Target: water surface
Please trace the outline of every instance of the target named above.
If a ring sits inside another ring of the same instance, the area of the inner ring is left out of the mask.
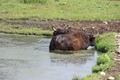
[[[92,69],[91,71],[92,66],[96,64],[96,59],[98,56],[97,52],[94,50],[84,50],[72,52],[66,52],[58,51],[50,53],[49,50],[49,45],[51,38],[49,38],[38,36],[24,36],[18,35],[2,34],[1,32],[0,37],[0,80],[73,80],[71,79],[75,76],[83,77],[87,75],[92,73]],[[75,53],[73,54],[68,54],[69,53]],[[67,54],[64,54],[62,53],[66,53]]]

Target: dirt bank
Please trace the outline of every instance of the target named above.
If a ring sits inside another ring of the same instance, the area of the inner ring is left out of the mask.
[[[30,20],[1,20],[1,22],[2,22],[6,25],[12,25],[16,27],[17,28],[21,27],[25,27],[29,28],[34,27],[40,28],[44,30],[50,30],[52,26],[61,27],[67,27],[65,26],[73,27],[77,29],[83,30],[88,33],[97,34],[99,34],[112,31],[113,32],[120,32],[120,21],[113,21],[109,22],[103,21],[77,21],[61,20],[55,20],[57,21],[47,20],[48,21],[44,20],[34,20],[28,19]]]

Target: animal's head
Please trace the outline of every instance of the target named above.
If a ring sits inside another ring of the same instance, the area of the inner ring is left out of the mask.
[[[89,45],[91,46],[95,46],[95,36],[93,35],[89,35],[89,39],[90,43]]]
[[[62,34],[67,34],[71,32],[71,28],[70,27],[68,28],[69,27],[65,28],[59,28],[61,27],[55,28],[53,25],[52,29],[54,30],[53,35],[54,36]]]

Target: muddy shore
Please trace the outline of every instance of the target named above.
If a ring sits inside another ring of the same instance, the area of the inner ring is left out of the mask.
[[[111,22],[103,21],[76,21],[62,20],[58,20],[54,21],[50,20],[35,20],[30,19],[26,20],[2,20],[0,21],[6,25],[11,25],[16,27],[17,28],[24,27],[22,28],[26,27],[24,28],[30,28],[34,27],[39,28],[43,30],[49,30],[53,29],[51,28],[52,26],[59,27],[68,27],[66,26],[70,27],[75,28],[79,30],[80,30],[84,31],[83,30],[87,33],[96,34],[101,34],[107,32],[120,32],[120,20],[118,21],[109,21]]]

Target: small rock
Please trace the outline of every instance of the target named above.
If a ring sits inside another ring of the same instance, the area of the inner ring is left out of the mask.
[[[120,54],[120,51],[118,50],[115,51],[116,54]]]
[[[120,46],[120,42],[116,42],[116,45],[119,46]]]
[[[116,79],[112,76],[108,77],[108,80],[114,80]]]
[[[107,74],[104,72],[100,72],[101,77],[102,76],[105,76]]]
[[[117,38],[120,38],[120,35],[118,34],[114,36]]]
[[[93,30],[95,27],[92,27]]]
[[[102,22],[107,25],[109,23],[106,21]]]
[[[114,58],[115,61],[120,61],[120,59]]]

